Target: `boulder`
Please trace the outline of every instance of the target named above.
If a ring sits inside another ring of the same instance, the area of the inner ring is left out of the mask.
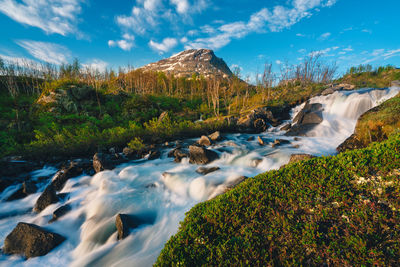
[[[52,185],[51,183],[44,191],[38,199],[34,207],[34,211],[39,213],[40,212],[43,210],[48,206],[59,201],[59,197],[57,195],[55,190]]]
[[[179,149],[177,148],[172,150],[168,153],[168,157],[174,157],[175,159],[174,161],[178,163],[181,162],[182,159],[188,157],[188,153],[185,152],[181,149]]]
[[[96,173],[106,170],[110,170],[114,168],[116,166],[117,162],[113,159],[111,155],[106,154],[102,153],[96,153],[93,158],[93,167]]]
[[[273,148],[277,146],[280,146],[286,144],[290,144],[290,141],[282,139],[278,139],[274,140],[274,141],[272,145]]]
[[[306,115],[313,114],[317,114],[322,119],[322,104],[318,103],[316,103],[310,104],[308,100],[305,105],[301,111],[297,114],[293,120],[293,123],[302,124],[311,124],[309,123],[310,119],[308,118],[305,119],[307,119],[305,123],[304,120]],[[322,121],[322,120],[320,122],[316,122],[319,123]]]
[[[323,121],[322,110],[322,104],[316,103],[311,104],[307,101],[302,110],[297,114],[293,120],[294,125],[292,125],[291,129],[284,135],[292,136],[299,135],[304,136],[308,134],[308,132],[312,130],[315,126],[319,124]]]
[[[365,145],[357,138],[357,134],[353,134],[342,143],[335,149],[339,152],[344,152],[344,151],[357,149],[365,147]]]
[[[285,125],[280,128],[281,131],[287,131],[291,129],[291,124],[289,123]]]
[[[61,191],[65,185],[67,181],[71,178],[76,177],[82,174],[83,172],[83,168],[77,163],[72,162],[69,167],[65,168],[64,168],[58,172],[56,174],[52,180],[52,184],[55,191]]]
[[[53,216],[49,223],[51,223],[57,220],[61,217],[68,213],[73,208],[68,204],[60,207],[53,212]]]
[[[255,130],[255,131],[259,132],[263,132],[268,129],[269,126],[264,119],[260,118],[256,119],[253,123],[253,127]]]
[[[255,109],[246,115],[239,118],[236,123],[240,131],[249,132],[259,133],[264,131],[269,128],[269,125],[274,123],[277,122],[272,113],[272,112],[265,107]]]
[[[250,136],[247,140],[248,141],[254,141],[255,139],[255,137],[254,136]]]
[[[152,150],[154,151],[150,151],[149,154],[148,160],[154,160],[160,158],[161,154],[162,153],[158,150]]]
[[[306,124],[304,125],[295,125],[286,133],[284,134],[287,136],[309,136],[310,131],[311,131],[319,124]]]
[[[31,181],[26,181],[24,182],[23,182],[20,189],[15,192],[9,197],[8,196],[7,201],[10,201],[24,198],[29,195],[35,193],[36,193],[37,189],[36,185]]]
[[[220,131],[217,131],[213,133],[209,135],[208,134],[208,138],[212,141],[213,141],[213,142],[222,140],[222,137]]]
[[[4,246],[3,251],[6,254],[17,254],[22,255],[28,258],[46,255],[48,253],[53,249],[63,242],[65,239],[64,237],[58,234],[50,232],[36,225],[25,223],[20,222],[6,238],[4,242]]]
[[[253,159],[251,162],[251,167],[255,168],[259,166],[258,165],[264,160],[260,158],[255,158],[257,159]]]
[[[213,172],[220,170],[220,168],[218,167],[209,167],[211,168],[204,167],[200,167],[195,171],[198,173],[204,175],[206,175]]]
[[[118,240],[119,240],[123,239],[129,235],[130,229],[132,229],[137,228],[140,224],[136,218],[132,216],[124,214],[118,214],[116,217],[116,226],[118,234]]]
[[[210,146],[212,144],[209,138],[208,137],[203,135],[202,137],[201,135],[200,141],[199,139],[197,143],[202,146]]]
[[[326,89],[320,94],[324,96],[334,93],[336,91],[331,87]]]
[[[122,152],[124,156],[128,158],[129,159],[137,159],[137,152],[134,150],[128,147],[125,147]]]
[[[197,164],[202,165],[207,164],[219,158],[218,154],[215,152],[211,150],[209,150],[203,147],[194,145],[190,145],[192,146],[189,146],[189,155],[190,161],[188,161],[192,164]]]
[[[244,176],[240,176],[229,183],[227,184],[227,188],[225,192],[226,192],[234,188],[240,184],[241,183],[248,179],[248,177]]]

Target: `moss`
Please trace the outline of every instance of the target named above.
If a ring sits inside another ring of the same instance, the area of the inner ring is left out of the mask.
[[[248,180],[229,192],[214,199],[197,205],[188,212],[180,227],[179,232],[168,241],[156,262],[156,266],[224,266],[237,265],[256,266],[281,265],[398,265],[400,261],[400,200],[400,185],[398,169],[400,165],[400,134],[395,134],[385,142],[372,144],[367,148],[347,152],[331,157],[323,157],[292,164],[278,171],[271,171]]]

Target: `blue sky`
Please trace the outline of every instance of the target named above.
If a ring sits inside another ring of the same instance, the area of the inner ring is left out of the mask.
[[[327,62],[336,62],[340,72],[346,71],[350,66],[361,64],[381,65],[392,64],[400,67],[400,23],[399,16],[400,0],[264,0],[136,0],[129,1],[113,0],[0,0],[0,56],[8,60],[28,59],[40,62],[59,64],[78,58],[82,64],[100,69],[124,67],[128,65],[138,67],[172,55],[189,48],[210,48],[215,50],[217,56],[222,57],[230,67],[239,66],[244,76],[261,72],[265,62],[274,63],[276,71],[285,61],[295,65],[311,52],[319,52]]]

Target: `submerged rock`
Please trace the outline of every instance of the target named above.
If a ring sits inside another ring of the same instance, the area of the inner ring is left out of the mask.
[[[291,124],[289,123],[285,125],[280,128],[281,131],[287,131],[291,129]]]
[[[50,232],[36,225],[32,224],[24,223],[20,222],[6,238],[4,242],[4,246],[3,251],[6,254],[17,254],[22,255],[28,258],[46,255],[48,253],[53,249],[63,242],[65,239],[64,237],[58,234]]]
[[[58,197],[54,188],[51,183],[44,191],[38,199],[34,207],[34,211],[36,212],[40,212],[43,210],[48,206],[59,201],[59,197]]]
[[[152,151],[150,151],[149,154],[148,160],[154,160],[160,158],[161,154],[160,151],[156,150]]]
[[[37,189],[36,185],[31,181],[26,181],[24,182],[23,182],[20,189],[15,192],[9,197],[8,196],[7,201],[10,201],[24,198],[29,195],[32,194],[36,193]]]
[[[290,141],[283,139],[278,139],[274,140],[274,141],[272,145],[273,148],[277,146],[280,146],[286,144],[290,144]]]
[[[259,136],[257,138],[259,145],[263,146],[264,144],[265,146],[265,143],[263,139]]]
[[[58,172],[56,174],[52,180],[52,184],[55,191],[61,191],[65,185],[67,181],[71,178],[76,177],[82,174],[83,172],[83,168],[78,163],[72,162],[68,168],[64,168]]]
[[[209,167],[211,168],[204,167],[200,167],[195,171],[198,173],[204,175],[206,175],[213,172],[220,170],[220,168],[218,167]]]
[[[190,163],[194,164],[198,164],[202,165],[207,164],[219,158],[218,154],[216,152],[212,151],[200,146],[192,145],[193,146],[189,146],[189,153]]]

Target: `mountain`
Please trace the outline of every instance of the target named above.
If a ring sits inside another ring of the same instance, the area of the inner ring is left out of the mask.
[[[194,73],[201,75],[207,78],[215,76],[220,77],[227,78],[233,75],[231,71],[223,59],[217,57],[212,50],[206,49],[191,49],[179,53],[169,58],[158,61],[159,62],[152,63],[140,68],[141,69],[147,71],[161,71],[169,74],[173,74],[178,77],[190,77]]]

